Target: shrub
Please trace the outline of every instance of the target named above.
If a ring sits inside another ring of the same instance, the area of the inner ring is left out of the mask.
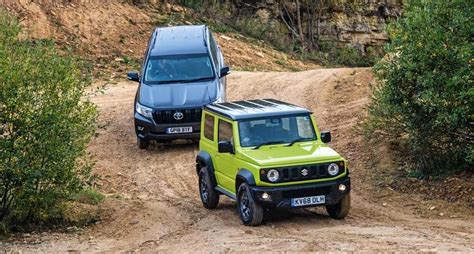
[[[425,174],[445,174],[473,167],[474,116],[473,51],[474,26],[472,16],[474,10],[472,1],[456,0],[410,0],[405,6],[404,16],[389,28],[390,43],[386,49],[388,54],[375,67],[375,72],[380,84],[375,87],[368,120],[369,132],[376,130],[380,137],[390,137],[402,141],[401,160],[409,163],[410,168]]]
[[[0,10],[0,223],[9,227],[23,223],[31,223],[55,220],[61,217],[61,204],[83,188],[90,179],[90,164],[87,159],[86,147],[95,131],[96,107],[85,98],[85,89],[90,83],[82,68],[82,63],[72,57],[60,55],[55,49],[53,43],[46,41],[26,41],[18,39],[20,29],[17,21],[6,12]]]

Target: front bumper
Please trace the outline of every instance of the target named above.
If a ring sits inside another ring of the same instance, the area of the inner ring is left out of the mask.
[[[187,139],[199,139],[200,135],[200,131],[201,123],[199,122],[188,123],[164,124],[158,124],[151,120],[144,117],[137,113],[135,113],[134,118],[136,135],[141,138],[151,140],[164,140]],[[193,131],[192,133],[168,134],[166,133],[166,129],[172,127],[192,127]]]
[[[274,207],[283,208],[291,208],[291,199],[296,198],[325,195],[325,203],[317,205],[308,205],[311,206],[318,206],[333,205],[339,203],[341,199],[349,193],[351,188],[350,183],[350,176],[343,177],[344,178],[328,182],[315,183],[309,184],[288,186],[276,187],[259,187],[251,186],[250,189],[254,199],[265,207],[274,208]],[[339,184],[344,184],[347,188],[343,191],[339,190]],[[269,194],[270,198],[266,199],[261,198],[263,193]],[[307,205],[302,207],[308,207]]]

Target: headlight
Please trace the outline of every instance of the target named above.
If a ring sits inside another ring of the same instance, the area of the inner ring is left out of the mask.
[[[332,176],[334,176],[338,174],[339,172],[339,166],[335,163],[331,163],[328,167],[328,173]]]
[[[219,103],[224,102],[224,101],[223,97],[219,97],[213,102],[215,103]]]
[[[152,118],[152,111],[154,111],[150,108],[144,106],[138,103],[136,103],[136,112],[143,116],[148,118]]]
[[[267,179],[271,182],[277,182],[279,179],[279,171],[274,169],[272,169],[267,172]]]

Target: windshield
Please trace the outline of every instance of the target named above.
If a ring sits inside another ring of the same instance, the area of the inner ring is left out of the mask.
[[[305,141],[315,140],[316,138],[315,132],[309,115],[305,115],[303,116],[277,117],[264,119],[248,120],[239,122],[239,127],[240,143],[242,147],[247,147],[260,146],[263,144],[268,144],[291,143],[296,140]]]
[[[200,55],[186,55],[166,56],[149,59],[147,64],[144,82],[147,83],[167,83],[205,80],[214,78],[214,75],[211,61],[208,55],[204,54]]]

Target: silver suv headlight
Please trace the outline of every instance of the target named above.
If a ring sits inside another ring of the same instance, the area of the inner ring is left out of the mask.
[[[224,102],[224,100],[222,96],[218,97],[214,102],[215,103],[220,103]]]
[[[136,112],[143,116],[147,118],[152,118],[152,114],[153,110],[152,109],[142,105],[137,102],[136,105]]]

